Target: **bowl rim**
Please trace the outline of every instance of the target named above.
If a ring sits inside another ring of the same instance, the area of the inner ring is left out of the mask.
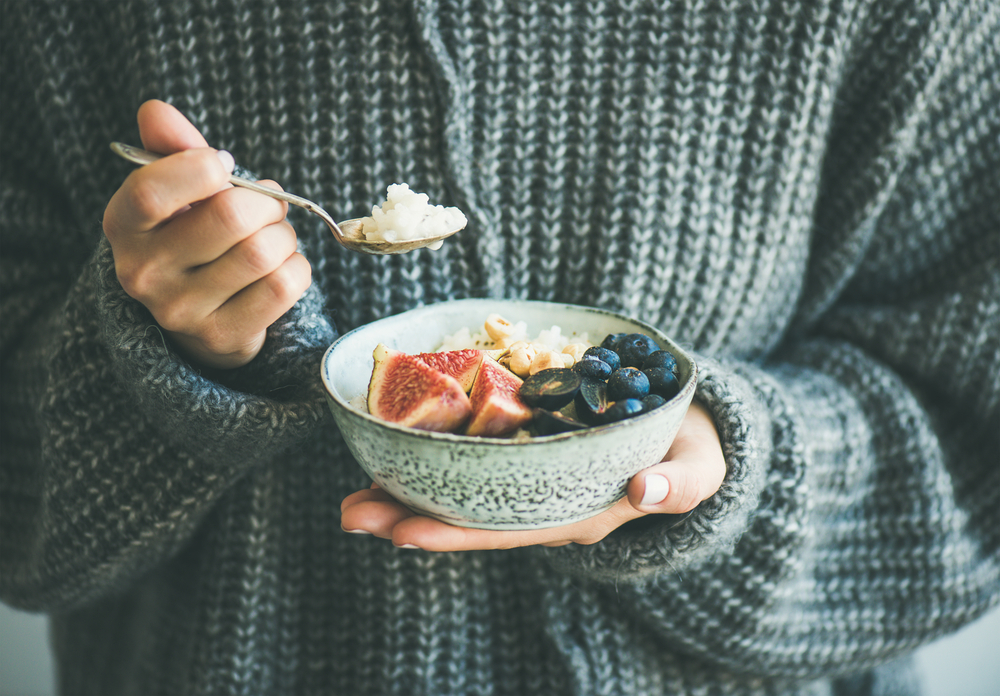
[[[548,435],[525,438],[471,436],[455,433],[422,430],[386,421],[352,407],[333,387],[329,379],[327,365],[338,346],[349,337],[383,321],[393,320],[409,314],[429,313],[445,305],[454,306],[462,304],[487,303],[529,304],[538,307],[549,307],[602,314],[636,325],[684,357],[691,367],[688,377],[676,395],[663,406],[682,401],[690,401],[697,386],[699,371],[697,363],[689,353],[668,336],[648,323],[611,310],[596,307],[549,301],[495,298],[464,298],[422,305],[366,323],[338,337],[325,351],[320,366],[321,377],[328,402],[336,405],[339,410],[350,417],[356,417],[380,427],[414,438],[446,442],[459,442],[466,445],[513,446],[540,446],[567,439],[583,439],[629,427],[633,424],[663,415],[663,407],[621,421],[589,427],[585,429]]]

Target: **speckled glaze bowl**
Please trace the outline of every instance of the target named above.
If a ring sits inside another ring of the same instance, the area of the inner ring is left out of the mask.
[[[420,308],[368,324],[342,336],[327,351],[321,368],[331,411],[354,457],[375,482],[412,510],[458,526],[503,530],[552,527],[579,521],[606,510],[624,495],[627,483],[637,472],[660,461],[672,442],[694,394],[698,369],[688,353],[651,326],[608,311],[578,306],[531,301],[474,299],[448,302]],[[373,365],[372,352],[378,343],[409,353],[435,351],[444,337],[466,327],[478,332],[490,313],[498,313],[513,322],[526,321],[530,337],[557,324],[565,335],[586,333],[597,344],[610,332],[646,333],[676,356],[681,393],[661,408],[624,421],[578,431],[518,441],[422,431],[385,422],[351,406],[350,400],[366,393]]]

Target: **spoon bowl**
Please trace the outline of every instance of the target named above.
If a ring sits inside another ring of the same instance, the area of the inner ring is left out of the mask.
[[[319,205],[309,200],[296,195],[270,188],[232,174],[228,181],[233,185],[251,190],[302,208],[318,216],[326,223],[337,242],[349,250],[372,255],[386,255],[399,254],[434,245],[458,232],[462,227],[435,236],[393,241],[379,240],[368,240],[363,234],[363,218],[355,218],[338,223]],[[136,147],[118,142],[112,142],[110,146],[113,152],[126,160],[138,165],[144,166],[160,159],[164,156]]]

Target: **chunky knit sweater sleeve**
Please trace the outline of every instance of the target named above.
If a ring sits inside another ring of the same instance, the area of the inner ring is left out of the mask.
[[[34,240],[52,235],[54,230],[18,223],[18,215],[45,205],[8,180],[3,191],[4,247],[4,364],[2,549],[4,593],[25,608],[63,609],[124,587],[179,550],[222,494],[257,464],[301,441],[322,417],[325,407],[316,380],[319,358],[334,337],[332,327],[323,314],[318,291],[312,287],[294,308],[269,328],[265,349],[248,366],[227,374],[205,374],[175,354],[146,309],[124,293],[116,277],[110,247],[103,238],[82,270],[39,259]],[[59,273],[77,276],[67,287]],[[43,219],[44,224],[66,226],[64,221]],[[25,218],[38,225],[34,211]]]

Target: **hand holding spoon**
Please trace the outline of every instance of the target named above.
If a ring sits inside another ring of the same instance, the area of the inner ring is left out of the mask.
[[[337,242],[349,250],[374,255],[398,254],[432,245],[458,232],[461,228],[452,230],[430,237],[392,241],[366,239],[362,231],[362,218],[356,218],[337,223],[322,207],[307,199],[285,192],[266,187],[246,179],[231,174],[229,181],[235,186],[243,187],[305,209],[321,218],[328,226]],[[111,142],[111,150],[128,161],[142,166],[162,158],[164,156],[119,142]]]

